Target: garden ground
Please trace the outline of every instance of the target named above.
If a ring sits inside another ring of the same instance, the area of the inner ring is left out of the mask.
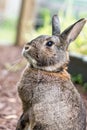
[[[21,107],[21,102],[18,96],[17,91],[16,85],[20,77],[20,75],[25,65],[23,63],[18,66],[14,67],[16,66],[12,67],[9,71],[9,69],[14,62],[21,57],[21,48],[19,47],[13,46],[9,46],[11,47],[0,47],[0,130],[15,130],[16,124],[18,119],[22,112]],[[87,93],[84,93],[81,86],[79,85],[77,85],[77,88],[81,94],[82,97],[85,103],[86,109],[87,111]]]

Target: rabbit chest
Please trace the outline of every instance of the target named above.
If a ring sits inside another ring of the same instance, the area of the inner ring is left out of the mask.
[[[50,102],[56,102],[56,100],[57,100],[59,96],[62,91],[64,92],[66,88],[67,87],[64,87],[66,82],[67,82],[69,78],[70,78],[68,74],[63,72],[64,73],[57,74],[59,73],[54,73],[42,71],[38,70],[30,69],[27,68],[24,72],[19,83],[18,84],[18,89],[19,95],[23,102],[33,102],[33,104],[36,103],[45,101]],[[72,87],[68,88],[66,89],[68,90]],[[67,84],[66,86],[68,87]]]
[[[28,69],[24,71],[24,73],[18,86],[18,89],[19,95],[23,103],[24,112],[25,111],[26,111],[31,108],[32,108],[34,117],[35,118],[35,122],[41,122],[45,124],[50,124],[50,125],[55,122],[56,124],[57,125],[59,124],[57,124],[59,121],[61,126],[61,124],[68,125],[72,125],[72,121],[77,122],[76,124],[79,128],[79,122],[81,127],[81,124],[83,124],[83,120],[82,119],[84,116],[85,111],[84,110],[83,104],[81,98],[79,94],[72,83],[68,74],[66,73],[68,72],[52,73]],[[82,113],[81,115],[79,114]],[[59,126],[55,126],[57,127]]]

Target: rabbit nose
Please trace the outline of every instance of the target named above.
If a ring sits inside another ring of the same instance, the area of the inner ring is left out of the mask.
[[[31,47],[27,45],[26,47],[25,45],[25,51],[28,51],[30,48]]]

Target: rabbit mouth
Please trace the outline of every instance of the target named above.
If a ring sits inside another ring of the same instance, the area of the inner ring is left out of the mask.
[[[30,64],[31,66],[35,67],[37,65],[37,61],[28,54],[27,54],[23,49],[22,54],[27,60]]]

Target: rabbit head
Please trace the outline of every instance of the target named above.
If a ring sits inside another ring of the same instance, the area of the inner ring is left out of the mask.
[[[66,66],[69,60],[68,47],[70,42],[74,41],[79,34],[83,27],[86,22],[86,19],[81,19],[75,23],[73,24],[64,31],[61,34],[60,29],[60,25],[59,20],[57,16],[58,15],[54,15],[52,19],[52,36],[44,35],[42,35],[34,39],[30,42],[26,44],[25,45],[23,49],[23,54],[24,56],[28,61],[33,68],[39,69],[47,71],[59,71]]]

